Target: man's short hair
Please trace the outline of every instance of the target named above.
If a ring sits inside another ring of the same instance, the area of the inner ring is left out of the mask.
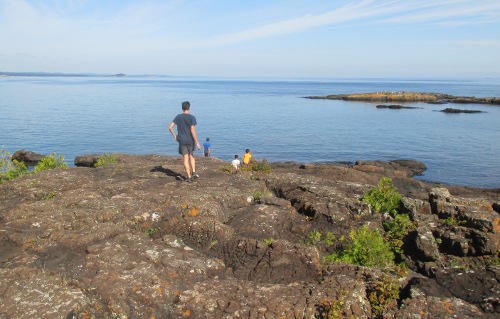
[[[182,110],[185,111],[190,109],[190,103],[187,101],[183,102],[182,103]]]

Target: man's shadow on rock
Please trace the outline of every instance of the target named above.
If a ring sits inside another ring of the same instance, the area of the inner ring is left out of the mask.
[[[167,176],[176,177],[180,176],[181,174],[172,170],[167,168],[163,168],[162,166],[157,166],[150,170],[150,172],[160,172],[166,174]]]

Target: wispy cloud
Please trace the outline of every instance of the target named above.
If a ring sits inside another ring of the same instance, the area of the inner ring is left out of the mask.
[[[379,1],[371,0],[343,1],[331,3],[335,6],[332,10],[322,13],[307,13],[315,11],[309,2],[300,9],[300,13],[287,12],[288,18],[269,22],[265,24],[249,26],[249,22],[243,21],[237,26],[232,25],[212,29],[208,23],[197,24],[195,19],[204,13],[194,13],[187,1],[150,1],[124,2],[113,7],[91,5],[92,1],[78,0],[52,1],[35,5],[28,1],[0,0],[0,15],[3,11],[4,24],[9,23],[5,29],[12,33],[14,28],[20,38],[36,35],[42,40],[50,42],[51,38],[59,38],[68,43],[81,42],[84,46],[101,45],[112,42],[119,47],[133,49],[128,43],[134,41],[141,48],[149,47],[180,48],[215,46],[244,42],[290,34],[302,33],[324,26],[344,25],[349,23],[366,24],[402,24],[433,23],[448,27],[462,25],[466,23],[491,23],[500,17],[500,0],[491,0],[473,1],[467,0]],[[257,9],[270,16],[265,6]],[[222,18],[214,16],[206,19],[218,20]],[[232,12],[222,12],[221,15],[230,15]],[[286,7],[281,9],[286,12]]]
[[[0,0],[0,53],[4,57],[0,62],[0,68],[8,66],[15,60],[21,66],[32,56],[33,63],[56,63],[65,61],[69,69],[74,63],[86,66],[115,64],[119,67],[133,65],[150,65],[155,69],[158,64],[170,65],[184,63],[186,69],[196,64],[204,66],[219,58],[219,65],[239,65],[251,59],[268,66],[270,61],[284,61],[283,56],[287,56],[289,64],[298,64],[308,60],[321,64],[326,62],[316,60],[321,54],[304,50],[301,41],[313,41],[323,48],[321,57],[328,60],[333,52],[339,57],[362,56],[355,48],[361,48],[365,45],[379,45],[374,39],[383,33],[396,37],[392,43],[401,43],[408,40],[400,30],[408,31],[418,38],[419,43],[445,43],[446,39],[456,39],[454,43],[446,42],[455,49],[459,44],[496,48],[498,42],[493,30],[500,25],[500,0],[494,0],[348,0],[324,1],[283,0],[250,2],[242,1],[198,0],[132,0],[112,1],[90,0]],[[393,55],[395,51],[386,47],[378,47],[380,59]],[[328,39],[342,44],[344,52],[320,39]],[[432,34],[423,34],[421,30],[429,30],[428,26],[435,28],[440,37],[436,37]],[[16,53],[28,53],[24,60],[16,59]],[[344,36],[351,32],[359,38]],[[286,50],[274,43],[287,45]],[[289,51],[294,51],[293,63]]]
[[[494,19],[500,17],[500,0],[473,2],[464,0],[432,1],[384,1],[364,0],[362,1],[352,1],[345,5],[325,13],[313,15],[306,15],[264,25],[237,32],[217,35],[203,43],[212,45],[233,43],[306,31],[318,27],[328,25],[337,25],[352,21],[370,24],[382,23],[387,24],[436,23],[449,26],[461,24],[498,22]]]

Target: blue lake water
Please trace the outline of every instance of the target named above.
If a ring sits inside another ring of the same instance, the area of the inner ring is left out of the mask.
[[[375,103],[304,99],[303,96],[382,91],[413,91],[446,93],[459,96],[500,97],[500,80],[463,81],[405,80],[307,80],[287,81],[153,77],[131,77],[117,78],[95,77],[0,77],[0,143],[11,153],[22,148],[45,154],[53,152],[63,155],[71,163],[75,156],[93,153],[121,153],[177,155],[177,145],[168,131],[168,125],[177,113],[181,113],[181,101],[191,101],[191,111],[197,118],[197,129],[201,144],[207,136],[211,138],[213,156],[229,161],[237,154],[241,155],[249,147],[256,158],[274,161],[316,162],[411,159],[422,161],[429,167],[421,179],[452,184],[500,188],[500,106],[468,104],[464,105],[434,105],[422,103],[408,103],[421,109],[401,110],[377,109]],[[438,111],[446,107],[480,110],[486,112],[477,114],[446,114]]]

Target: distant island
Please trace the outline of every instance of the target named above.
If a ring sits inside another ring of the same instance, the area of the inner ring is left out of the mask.
[[[378,92],[364,93],[344,94],[321,96],[310,96],[304,97],[310,99],[324,99],[337,100],[356,101],[379,102],[424,102],[434,104],[444,104],[448,103],[467,104],[487,104],[500,105],[500,98],[496,97],[477,98],[473,97],[455,96],[447,94],[437,93],[414,92],[402,91],[397,92]]]
[[[123,73],[111,74],[106,74],[84,73],[69,73],[47,72],[4,72],[0,71],[0,77],[6,77],[25,76],[38,77],[36,76],[43,77],[124,77],[127,75]]]

